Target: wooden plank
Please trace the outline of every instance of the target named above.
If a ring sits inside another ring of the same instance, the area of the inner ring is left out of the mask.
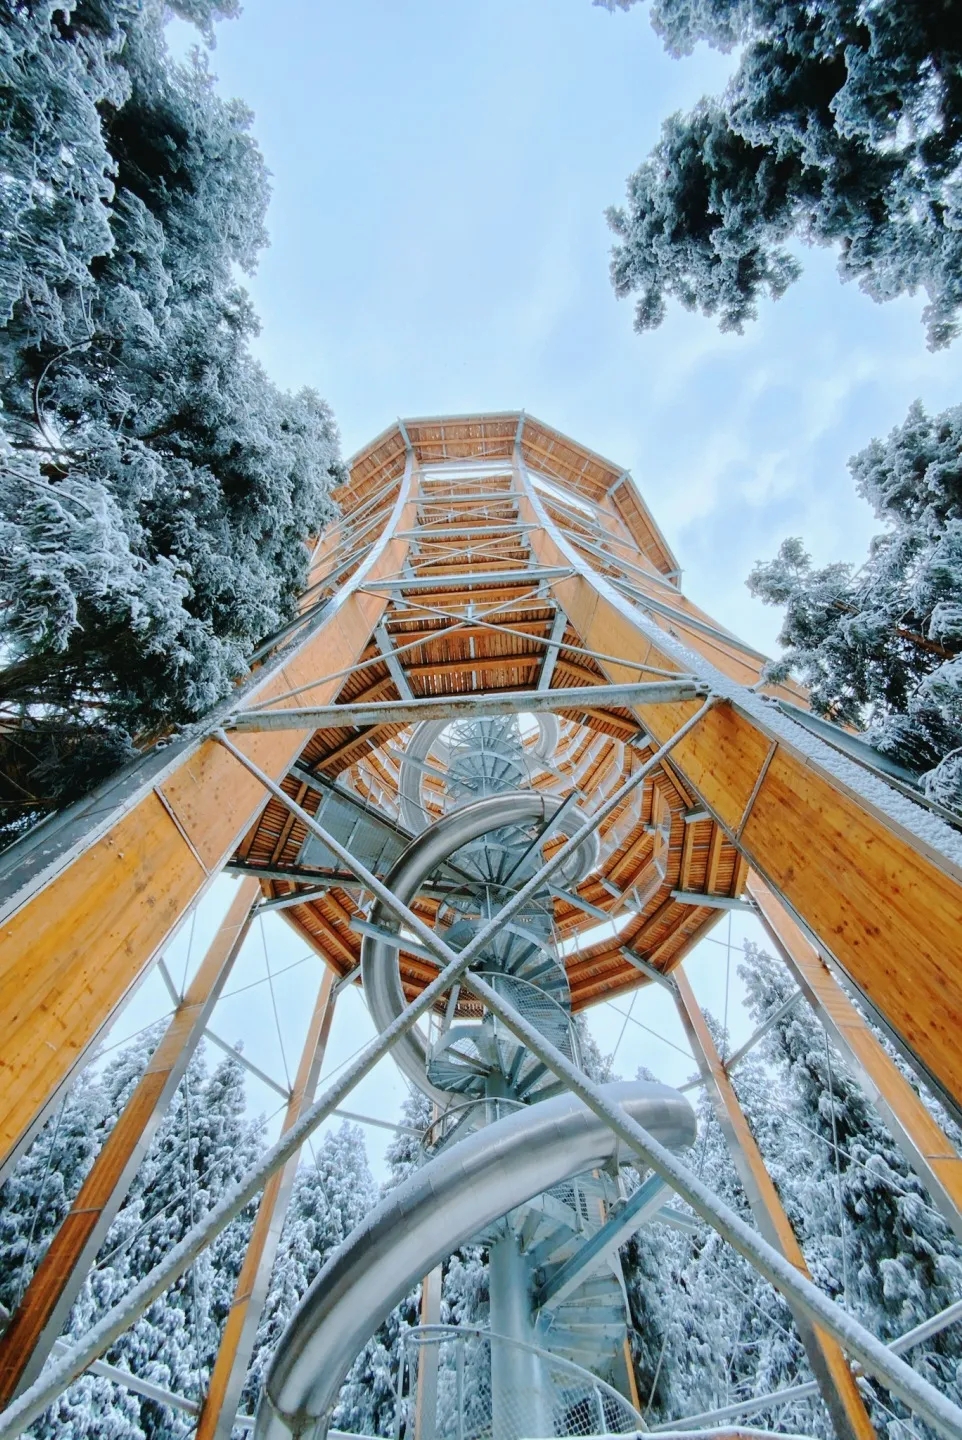
[[[300,1155],[299,1149],[282,1169],[273,1173],[265,1186],[223,1333],[195,1434],[197,1440],[230,1440],[248,1369]],[[324,973],[281,1131],[286,1134],[314,1099],[336,1006],[335,973],[328,967]]]
[[[962,1159],[940,1126],[883,1047],[823,961],[785,909],[757,875],[749,875],[747,888],[765,927],[807,999],[821,1019],[917,1175],[957,1236],[962,1239]]]
[[[246,936],[253,907],[261,891],[257,879],[243,879],[183,999],[174,1014],[145,1071],[125,1105],[64,1220],[46,1252],[0,1340],[0,1407],[36,1379],[63,1329],[87,1272],[94,1262],[142,1160],[189,1063]]]
[[[681,1020],[759,1230],[806,1278],[811,1278],[801,1249],[747,1121],[684,971],[680,968],[675,971],[676,1002]],[[875,1434],[853,1375],[837,1342],[803,1315],[793,1310],[796,1325],[821,1393],[840,1440],[872,1440]]]

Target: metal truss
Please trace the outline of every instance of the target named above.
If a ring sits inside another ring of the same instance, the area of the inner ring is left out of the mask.
[[[272,1174],[290,1160],[308,1134],[337,1108],[358,1082],[457,980],[470,991],[621,1139],[637,1161],[650,1168],[726,1239],[814,1325],[821,1327],[900,1399],[951,1440],[962,1438],[962,1412],[806,1279],[785,1257],[707,1189],[691,1170],[613,1103],[470,967],[471,961],[592,831],[686,734],[701,722],[714,703],[710,698],[538,871],[460,953],[452,951],[426,924],[275,784],[221,732],[219,742],[279,800],[286,804],[426,947],[435,957],[440,973],[366,1049],[322,1098],[306,1109],[248,1176],[215,1206],[147,1277],[94,1327],[84,1341],[51,1364],[48,1377],[39,1380],[0,1416],[0,1438],[16,1433],[40,1414],[64,1387],[105,1350],[155,1298],[188,1268],[202,1249],[253,1198]]]

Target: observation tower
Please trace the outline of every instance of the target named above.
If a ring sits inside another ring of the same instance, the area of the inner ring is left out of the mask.
[[[960,1440],[962,1411],[817,1288],[744,1114],[684,971],[685,954],[732,908],[752,908],[945,1220],[962,1240],[962,1165],[948,1138],[862,1016],[870,1014],[950,1114],[962,1115],[962,842],[956,817],[925,800],[914,779],[850,733],[812,714],[800,688],[765,681],[765,660],[684,597],[678,565],[631,475],[531,416],[517,413],[398,422],[355,456],[337,499],[341,517],[317,539],[298,617],[261,645],[251,677],[206,721],[150,751],[83,802],[45,823],[0,857],[0,1149],[7,1175],[178,927],[225,869],[241,878],[218,933],[0,1341],[0,1438],[15,1435],[90,1364],[144,1394],[158,1389],[98,1358],[256,1196],[257,1218],[195,1434],[227,1440],[238,1422],[261,1440],[324,1435],[346,1370],[389,1310],[421,1280],[423,1326],[410,1337],[399,1381],[398,1432],[419,1440],[477,1440],[629,1432],[642,1427],[618,1248],[654,1215],[680,1220],[680,1197],[784,1294],[836,1433],[845,1440],[874,1434],[853,1365],[874,1377],[940,1434]],[[279,1142],[167,1258],[79,1342],[57,1347],[68,1313],[212,1015],[253,915],[278,909],[326,964]],[[434,1105],[421,1166],[368,1216],[320,1272],[278,1345],[255,1418],[237,1413],[301,1145],[387,1053]],[[753,1215],[752,1228],[703,1187],[686,1159],[696,1126],[688,1098],[657,1083],[603,1084],[585,1069],[579,1014],[595,1003],[647,986],[663,987],[676,1005]],[[439,1265],[467,1241],[489,1248],[490,1322],[485,1330],[439,1326]],[[360,985],[378,1035],[323,1093],[317,1084],[337,995]]]

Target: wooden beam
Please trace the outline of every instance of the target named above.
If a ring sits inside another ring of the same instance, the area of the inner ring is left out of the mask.
[[[962,1239],[962,1159],[940,1126],[872,1032],[825,963],[763,881],[751,873],[746,887],[767,931],[805,997],[809,1001],[910,1164],[958,1238]]]
[[[274,1172],[264,1188],[196,1430],[196,1440],[230,1440],[253,1349],[300,1154],[298,1150],[281,1170]],[[332,1024],[336,1000],[335,973],[327,966],[323,977],[281,1131],[287,1133],[314,1098]]]
[[[672,763],[687,786],[729,836],[735,836],[749,864],[803,922],[853,985],[924,1068],[934,1087],[962,1113],[962,1048],[957,1044],[962,1015],[962,865],[955,860],[953,834],[864,771],[768,705],[740,683],[751,658],[732,640],[730,660],[720,656],[697,629],[688,629],[680,642],[643,603],[625,600],[589,568],[551,522],[530,483],[518,509],[529,525],[529,542],[538,562],[547,569],[573,563],[579,574],[550,581],[549,589],[586,647],[667,669],[696,669],[702,681],[733,698],[713,711],[672,753]],[[661,744],[691,712],[691,704],[668,704],[637,712],[647,732]],[[630,677],[629,667],[605,660],[602,667],[612,684]],[[720,862],[720,840],[713,843],[713,860]]]
[[[714,1043],[712,1036],[683,969],[679,967],[674,974],[677,1009],[754,1217],[762,1235],[784,1255],[806,1278],[811,1278],[802,1251]],[[796,1326],[839,1440],[873,1440],[875,1434],[854,1377],[837,1342],[793,1308]]]
[[[96,794],[79,816],[70,813],[46,826],[41,849],[28,837],[0,861],[0,1161],[13,1149],[55,1092],[67,1080],[197,897],[205,890],[266,803],[262,787],[217,742],[197,738],[151,753]],[[339,600],[331,601],[300,640],[267,664],[234,705],[244,709],[306,684],[313,704],[332,702],[342,682],[333,675],[358,661],[386,607],[387,598],[360,589],[360,581],[398,573],[409,547],[392,532],[412,525],[416,508],[409,496],[416,481],[412,476],[385,521],[379,543]],[[284,777],[311,734],[309,729],[282,734],[243,737],[242,748],[275,780]]]
[[[37,1378],[63,1329],[87,1273],[94,1262],[144,1156],[186,1070],[246,936],[260,888],[258,880],[244,878],[183,999],[95,1161],[69,1211],[36,1270],[0,1342],[0,1408]]]

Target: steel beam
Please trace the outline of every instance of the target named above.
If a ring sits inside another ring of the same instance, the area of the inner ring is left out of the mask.
[[[619,952],[626,961],[652,981],[674,993],[675,987],[675,982],[672,976],[664,974],[642,957],[638,956],[626,946],[619,947]]]
[[[300,1155],[299,1148],[290,1155],[282,1169],[275,1170],[264,1188],[230,1309],[228,1313],[196,1432],[196,1440],[230,1440],[253,1350]],[[287,1134],[314,1100],[333,1019],[336,998],[334,971],[325,968],[282,1127],[282,1134]]]
[[[680,967],[675,975],[676,1001],[680,1016],[755,1221],[763,1236],[806,1278],[810,1278],[804,1256],[747,1121],[685,973]],[[819,1389],[840,1440],[872,1440],[875,1434],[852,1373],[836,1340],[818,1326],[786,1296]]]
[[[285,1100],[289,1099],[291,1093],[290,1089],[277,1081],[248,1058],[240,1049],[226,1041],[209,1028],[204,1031],[205,1038],[238,1063],[253,1076]]]
[[[795,1005],[802,995],[800,988],[787,997],[755,1030],[749,1037],[725,1062],[725,1068],[729,1075],[740,1062],[770,1031]]]
[[[799,927],[760,878],[751,873],[747,890],[767,931],[791,973],[926,1190],[958,1238],[962,1239],[962,1159],[940,1126],[885,1050]]]
[[[260,889],[256,880],[243,880],[195,975],[139,1081],[125,1105],[69,1211],[36,1270],[0,1342],[0,1405],[31,1384],[39,1375],[65,1325],[85,1279],[122,1204],[134,1176],[179,1085],[246,936]]]
[[[430,592],[447,589],[469,589],[479,585],[535,585],[567,576],[572,573],[569,567],[543,567],[533,566],[529,569],[517,569],[462,571],[449,574],[403,576],[379,580],[365,581],[365,588],[375,591],[426,591]]]
[[[734,897],[673,889],[671,893],[672,898],[679,903],[694,907],[701,907],[732,911],[751,911],[752,907],[749,903],[739,897]]]
[[[561,645],[567,626],[567,617],[563,610],[559,607],[556,612],[548,638],[537,685],[538,691],[545,691],[549,689],[560,651]]]
[[[415,724],[427,719],[452,720],[569,709],[595,711],[599,709],[680,703],[705,698],[707,687],[685,676],[677,681],[659,681],[620,685],[593,685],[544,691],[495,692],[445,698],[335,705],[307,709],[249,710],[233,715],[229,726],[237,733],[283,730],[311,730]]]
[[[374,637],[401,698],[409,701],[414,699],[414,694],[411,688],[406,674],[394,650],[391,638],[382,621],[374,630]]]
[[[534,1296],[535,1307],[545,1308],[562,1303],[582,1282],[586,1275],[599,1268],[649,1219],[663,1207],[668,1186],[659,1176],[649,1176],[624,1203],[611,1213],[601,1228],[583,1243],[572,1257],[550,1271]]]

